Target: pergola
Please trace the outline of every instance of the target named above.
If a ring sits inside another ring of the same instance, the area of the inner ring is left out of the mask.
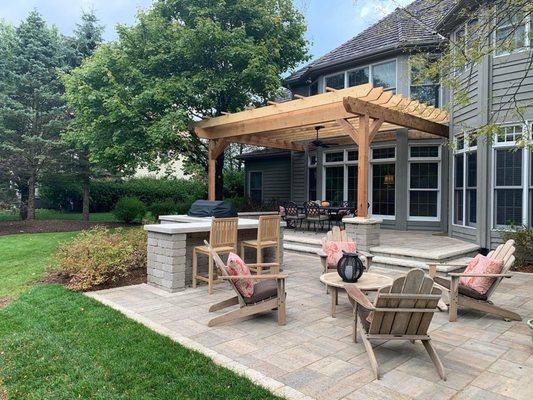
[[[372,141],[392,136],[398,128],[406,128],[417,132],[422,136],[433,135],[448,139],[449,131],[447,124],[448,116],[446,111],[395,94],[380,87],[373,87],[370,83],[345,89],[337,90],[328,88],[326,93],[307,97],[299,96],[294,100],[281,103],[270,102],[268,106],[220,116],[203,120],[195,124],[194,129],[198,136],[209,140],[209,156],[208,199],[215,200],[215,172],[216,160],[230,143],[236,143],[297,151],[305,151],[316,136],[315,126],[319,125],[324,127],[320,132],[320,138],[326,141],[333,138],[357,143],[358,149],[357,212],[359,217],[368,217],[368,184],[369,148]]]

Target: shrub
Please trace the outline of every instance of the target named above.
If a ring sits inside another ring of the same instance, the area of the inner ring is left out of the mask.
[[[80,180],[73,175],[62,174],[46,175],[39,187],[39,195],[42,202],[41,204],[42,208],[54,209],[56,210],[79,211],[82,207],[82,188]]]
[[[520,267],[524,267],[528,263],[533,263],[533,229],[525,226],[521,227],[512,227],[512,230],[503,233],[502,238],[506,241],[511,239],[515,240],[515,244],[516,250],[514,254],[515,260],[514,269],[519,269]]]
[[[175,203],[172,199],[167,199],[167,200],[154,203],[147,208],[155,218],[157,218],[162,215],[167,215],[176,214],[179,207],[179,205]]]
[[[118,221],[122,221],[126,223],[130,223],[136,220],[141,220],[146,213],[146,207],[144,203],[139,199],[134,197],[122,197],[117,203],[113,212]]]
[[[68,287],[74,290],[88,290],[96,286],[112,283],[126,277],[134,270],[141,268],[146,268],[147,260],[147,244],[146,233],[141,229],[115,229],[113,232],[105,228],[95,228],[80,233],[73,240],[60,245],[56,253],[58,265],[52,269],[53,273],[59,274],[65,278]]]
[[[223,196],[231,198],[240,197],[244,197],[245,174],[244,170],[240,171],[234,170],[224,171],[223,182]]]

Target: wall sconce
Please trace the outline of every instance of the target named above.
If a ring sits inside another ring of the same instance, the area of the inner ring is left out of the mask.
[[[385,175],[384,178],[384,184],[388,186],[394,185],[395,180],[395,176],[393,175]]]

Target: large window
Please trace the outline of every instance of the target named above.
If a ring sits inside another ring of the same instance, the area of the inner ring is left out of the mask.
[[[378,87],[380,86],[387,90],[395,92],[396,88],[396,61],[392,61],[386,63],[374,65],[372,67],[372,79],[374,87]]]
[[[325,77],[325,86],[330,88],[337,89],[341,89],[345,88],[345,72]]]
[[[344,150],[327,151],[323,154],[324,160],[324,188],[323,199],[328,201],[334,205],[339,205],[341,202],[346,201],[355,204],[357,197],[357,159],[358,157],[357,150],[349,149]]]
[[[453,183],[454,187],[453,196],[453,223],[458,225],[475,227],[477,222],[477,142],[471,134],[461,135],[455,138],[456,146],[456,150],[454,155],[453,174]]]
[[[410,147],[409,160],[409,219],[439,220],[440,204],[440,147],[437,145],[418,145]]]
[[[532,201],[533,192],[532,171],[533,167],[532,152],[526,148],[522,149],[516,146],[516,140],[523,135],[522,129],[526,129],[521,125],[502,126],[502,131],[496,136],[493,147],[493,228],[506,227],[513,225],[524,225],[531,224],[533,209]]]
[[[394,218],[395,214],[395,147],[381,147],[372,149],[372,175],[371,206],[372,214],[381,216],[385,218]]]
[[[461,74],[471,65],[467,62],[476,54],[473,54],[472,49],[481,47],[479,32],[480,28],[478,19],[472,19],[463,24],[454,32],[453,39],[453,50],[455,59],[461,62],[456,66],[455,71],[456,74]]]
[[[437,78],[433,80],[422,76],[419,68],[415,65],[411,65],[410,84],[410,98],[417,100],[435,107],[439,107],[440,103],[440,86],[439,79]]]
[[[261,202],[263,199],[263,176],[261,171],[251,171],[249,174],[249,196],[252,201],[257,202]]]
[[[531,46],[531,27],[533,24],[531,15],[525,15],[521,13],[513,11],[508,11],[507,13],[503,13],[496,21],[497,25],[494,33],[495,55],[503,55],[524,50]]]
[[[326,166],[325,169],[325,199],[330,202],[337,203],[343,201],[344,191],[344,166]]]
[[[350,71],[348,71],[348,86],[350,87],[369,83],[370,81],[370,68],[368,67],[362,67],[364,68],[360,68]]]
[[[308,167],[308,200],[312,201],[315,200],[319,200],[317,197],[317,158],[316,154],[309,154]]]

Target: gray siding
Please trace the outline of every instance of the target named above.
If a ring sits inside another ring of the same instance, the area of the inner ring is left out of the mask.
[[[292,152],[291,157],[291,165],[288,167],[291,168],[292,174],[292,181],[289,183],[291,192],[290,199],[298,204],[301,204],[307,200],[307,160],[306,153],[300,152]]]
[[[453,113],[453,133],[458,133],[476,126],[480,123],[479,119],[478,106],[479,95],[478,90],[478,67],[476,66],[471,70],[466,71],[461,79],[461,84],[466,95],[467,100],[467,104],[454,104]]]
[[[289,157],[271,157],[273,158],[256,160],[250,159],[245,161],[246,181],[246,192],[248,195],[249,185],[249,173],[252,171],[261,171],[263,174],[263,201],[267,202],[272,200],[287,201],[290,199],[291,193],[291,161]]]

